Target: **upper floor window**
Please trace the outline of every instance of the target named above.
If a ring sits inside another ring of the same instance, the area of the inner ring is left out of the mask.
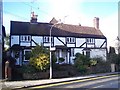
[[[50,40],[49,36],[44,36],[43,40],[45,44],[46,43],[49,43],[50,41]],[[53,42],[53,37],[51,37],[51,42]]]
[[[92,38],[87,38],[86,41],[88,43],[95,43],[95,40]]]
[[[30,42],[31,40],[31,36],[29,35],[21,35],[20,37],[20,41],[25,42]]]
[[[74,43],[75,43],[75,38],[73,37],[67,37],[66,39],[67,43],[71,44]]]
[[[49,42],[49,37],[47,36],[44,37],[44,42]]]

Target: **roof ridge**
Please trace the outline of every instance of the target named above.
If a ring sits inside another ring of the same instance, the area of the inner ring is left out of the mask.
[[[51,21],[48,23],[50,23],[54,24],[58,22],[55,18],[54,16]]]
[[[84,26],[74,25],[61,23],[63,24],[59,25],[58,24],[54,26],[52,32],[53,30],[52,35],[57,36],[67,36],[82,37],[94,37],[103,38],[105,37],[101,31],[97,29],[93,28],[95,27]],[[33,25],[29,24],[30,22],[28,23],[24,22],[18,23],[16,23],[21,21],[15,21],[11,23],[11,34],[24,34],[39,35],[43,35],[41,36],[45,35],[45,36],[49,35],[49,34],[50,27],[48,26],[52,23],[44,23],[38,22],[38,23],[37,25]],[[30,26],[31,28],[31,29],[29,28]]]
[[[80,25],[82,26],[78,25],[70,24],[62,23],[62,25],[67,25],[72,26],[83,27],[94,28],[95,29],[95,28],[91,26],[84,26]],[[96,30],[100,30],[98,29],[96,29]]]

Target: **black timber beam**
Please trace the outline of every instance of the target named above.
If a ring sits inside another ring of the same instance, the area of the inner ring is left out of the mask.
[[[100,47],[101,49],[103,46],[106,42],[106,40],[105,40]]]
[[[62,40],[57,37],[56,37],[58,40],[64,44],[65,47],[66,45]]]

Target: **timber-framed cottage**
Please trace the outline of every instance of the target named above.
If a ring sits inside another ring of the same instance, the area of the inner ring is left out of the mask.
[[[11,55],[16,58],[17,62],[16,61],[16,65],[20,65],[24,64],[29,61],[29,57],[25,57],[27,56],[25,55],[31,51],[31,48],[35,47],[36,45],[35,43],[41,44],[42,43],[45,47],[49,48],[50,44],[50,29],[53,25],[52,31],[51,29],[51,46],[56,48],[55,53],[55,54],[57,58],[57,62],[60,57],[64,58],[66,60],[62,63],[74,64],[74,58],[76,53],[82,53],[92,58],[93,57],[97,57],[99,56],[103,58],[104,59],[106,59],[107,47],[107,39],[99,29],[99,18],[97,17],[94,18],[94,27],[83,26],[79,25],[73,25],[67,24],[61,23],[63,24],[58,24],[54,25],[58,21],[54,18],[48,23],[37,22],[37,18],[33,16],[30,22],[12,21],[11,22],[10,35],[10,39]]]

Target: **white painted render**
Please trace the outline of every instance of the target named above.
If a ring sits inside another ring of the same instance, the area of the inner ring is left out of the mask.
[[[54,40],[55,41],[54,44],[57,45],[65,45],[61,42],[55,37]],[[59,39],[63,41],[65,44],[65,38],[63,37],[59,37]]]
[[[63,57],[65,60],[65,62],[63,63],[67,63],[72,62],[70,63],[74,64],[74,60],[72,60],[76,57],[72,56],[70,58],[70,53],[64,50],[59,49],[56,54],[58,60],[58,57]],[[106,59],[106,50],[104,49],[91,49],[90,54],[90,56],[91,58],[96,57],[102,57],[105,61]],[[19,44],[19,42],[22,47],[23,46],[30,46],[30,45],[34,46],[36,45],[32,40],[32,44],[29,43],[31,42],[24,43],[26,42],[22,42],[20,43],[19,40],[19,36],[11,36],[11,46],[15,44]],[[61,40],[58,40],[55,36],[54,38],[54,46],[60,45],[64,46],[62,45],[66,44],[66,39],[63,37],[57,37]],[[86,42],[86,39],[84,38],[76,38],[76,47],[80,47],[81,45]],[[32,36],[32,39],[37,43],[40,45],[42,42],[43,44],[43,37],[41,36]],[[105,40],[106,39],[95,39],[95,45],[96,47],[100,47],[102,45]],[[77,53],[81,53],[82,55],[82,52],[83,48],[73,48],[74,50],[74,55]],[[67,47],[75,47],[75,44],[67,44]],[[49,41],[48,43],[44,43],[44,46],[48,46],[50,45]],[[94,44],[89,44],[91,45],[87,45],[89,47],[94,47]],[[84,47],[86,47],[86,45],[85,43],[83,46]],[[105,47],[105,44],[102,46]]]
[[[37,36],[33,36],[32,39],[40,45],[43,41],[43,37]],[[32,41],[32,46],[36,46],[37,45],[33,42]]]
[[[96,39],[95,41],[95,45],[99,47],[100,47],[100,45],[106,40],[102,39]],[[105,44],[102,46],[105,47]]]
[[[19,36],[12,35],[11,38],[11,46],[15,44],[19,44]]]
[[[64,45],[61,41],[63,41],[65,44],[65,38],[63,37],[59,37],[60,41],[61,40],[60,42],[55,36],[54,40],[54,44],[55,46],[58,45]],[[15,35],[14,35],[12,36],[11,37],[11,46],[14,44],[19,44],[19,36]],[[40,45],[42,42],[43,44],[43,37],[39,36],[32,36],[32,39]],[[85,38],[76,38],[76,42],[76,47],[78,47],[84,43],[86,41]],[[95,45],[98,47],[100,47],[105,40],[103,39],[95,39]],[[31,44],[27,42],[28,43],[22,42],[21,41],[21,46],[28,46]],[[74,47],[75,45],[73,44],[68,44],[67,47]],[[47,43],[44,43],[44,46],[48,46],[51,44]],[[32,46],[35,46],[36,45],[33,41],[32,44]],[[93,47],[93,45],[88,45],[88,47]],[[105,47],[105,44],[102,46]],[[83,46],[85,46],[84,44]]]
[[[104,49],[98,50],[100,49],[92,49],[90,53],[90,57],[92,58],[97,57],[102,57],[104,61],[105,59],[106,61],[106,50]]]
[[[86,42],[85,38],[76,38],[76,46],[80,47],[84,42]],[[85,46],[85,45],[84,44],[84,46]]]

